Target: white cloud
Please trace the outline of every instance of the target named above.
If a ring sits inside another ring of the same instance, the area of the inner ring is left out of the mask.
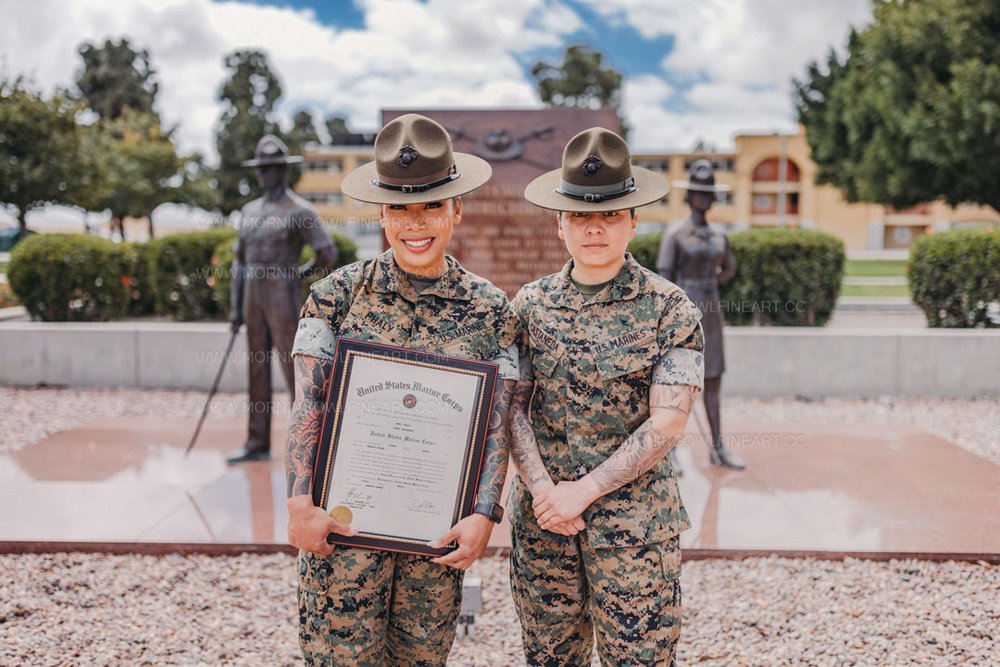
[[[76,49],[81,42],[128,37],[134,47],[148,48],[161,85],[157,106],[168,123],[179,123],[178,139],[183,148],[214,152],[214,126],[221,109],[216,97],[225,76],[222,57],[239,48],[264,48],[284,90],[279,112],[286,121],[300,107],[326,114],[343,112],[356,129],[376,128],[381,107],[537,105],[535,87],[525,79],[517,57],[539,47],[560,45],[562,36],[583,25],[572,10],[548,0],[494,0],[472,3],[455,0],[361,0],[366,25],[360,30],[337,30],[320,24],[311,11],[206,0],[137,0],[128,4],[111,0],[85,0],[69,3],[45,0],[29,3],[1,0],[0,12],[9,19],[0,26],[0,51],[10,73],[29,73],[43,89],[71,86],[80,62]]]
[[[79,0],[75,2],[0,0],[0,54],[9,73],[30,73],[44,90],[70,86],[81,61],[75,49],[81,42],[128,36],[133,46],[149,49],[160,83],[158,107],[167,122],[181,125],[177,136],[183,149],[214,153],[214,127],[221,109],[216,97],[225,75],[222,58],[237,48],[266,49],[284,90],[279,112],[286,123],[297,108],[314,110],[317,121],[331,112],[346,115],[355,129],[375,129],[381,108],[464,106],[529,106],[539,103],[533,83],[523,74],[522,63],[535,49],[560,46],[570,34],[587,27],[564,0],[357,0],[365,20],[361,29],[336,29],[321,24],[310,10],[205,0]],[[687,148],[698,136],[724,146],[736,130],[792,128],[789,79],[846,37],[848,25],[868,20],[868,0],[782,2],[771,0],[579,0],[590,4],[605,22],[629,24],[645,37],[675,35],[675,49],[662,61],[664,76],[635,76],[625,85],[625,110],[637,148]]]
[[[636,146],[654,149],[687,149],[699,137],[721,146],[731,143],[732,135],[740,131],[794,130],[791,78],[804,75],[807,62],[824,58],[832,47],[843,49],[850,25],[860,26],[870,20],[870,0],[801,0],[793,3],[781,0],[672,0],[668,4],[658,0],[582,0],[608,21],[629,25],[646,38],[673,35],[675,48],[662,60],[662,70],[668,79],[691,87],[674,95],[672,105],[665,104],[671,96],[650,100],[646,89],[656,90],[656,77],[641,77],[628,82],[625,92],[626,117],[635,129],[632,140]]]

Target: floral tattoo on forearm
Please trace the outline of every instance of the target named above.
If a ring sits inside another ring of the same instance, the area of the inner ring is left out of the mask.
[[[511,380],[502,380],[495,392],[492,407],[477,495],[477,503],[500,503],[503,486],[505,480],[510,452],[509,429],[509,414],[515,382]]]
[[[511,412],[511,452],[515,466],[533,496],[538,485],[551,481],[540,454],[535,436],[528,416],[529,406],[535,383],[529,380],[521,380],[516,384]]]
[[[287,497],[312,493],[313,470],[321,431],[324,408],[324,402],[332,370],[332,362],[315,357],[300,355],[296,355],[294,359],[295,369],[295,406],[290,423],[286,455]]]

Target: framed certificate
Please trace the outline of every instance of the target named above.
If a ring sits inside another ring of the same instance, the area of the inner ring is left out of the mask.
[[[497,365],[339,337],[314,472],[313,502],[342,523],[350,523],[360,534],[350,537],[330,533],[329,543],[428,555],[442,555],[454,549],[454,545],[433,549],[427,544],[445,534],[455,523],[471,513],[475,500],[497,375]]]

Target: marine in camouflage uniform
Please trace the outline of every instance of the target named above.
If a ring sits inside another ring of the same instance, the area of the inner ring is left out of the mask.
[[[512,415],[513,456],[519,471],[508,500],[512,532],[511,583],[529,665],[589,665],[596,630],[598,655],[606,665],[671,665],[680,633],[681,609],[679,533],[690,527],[667,451],[680,440],[692,397],[703,385],[703,340],[699,310],[675,284],[647,270],[625,252],[618,274],[596,286],[574,280],[574,259],[559,272],[524,286],[512,302],[523,329],[522,382],[518,383]],[[529,186],[525,196],[536,204],[562,211],[560,225],[584,224],[595,239],[609,232],[586,217],[614,207],[608,215],[614,225],[631,225],[631,235],[617,231],[621,250],[634,233],[635,214],[627,209],[660,199],[666,189],[662,179],[629,165],[625,143],[608,131],[595,129],[578,135],[567,145],[563,168]],[[566,200],[559,190],[582,195],[588,191],[587,161],[618,172],[588,189],[607,194],[617,183],[632,191],[607,200]],[[585,483],[598,489],[579,505],[583,513],[572,521],[575,511],[560,510],[559,488],[582,488]],[[562,227],[571,255],[587,258],[585,250],[571,244],[570,231]],[[665,411],[679,416],[663,422]]]
[[[484,183],[490,173],[485,161],[453,153],[445,130],[425,117],[409,115],[387,124],[376,142],[376,162],[351,174],[342,187],[353,197],[383,203],[383,226],[392,248],[375,259],[349,265],[314,284],[303,306],[293,349],[300,392],[289,438],[289,541],[300,548],[298,563],[299,643],[308,665],[444,665],[452,643],[461,602],[463,570],[483,551],[493,524],[478,513],[462,519],[438,544],[458,541],[460,549],[440,558],[326,544],[326,531],[352,534],[302,496],[311,492],[311,473],[337,336],[496,363],[505,388],[497,387],[475,510],[496,520],[507,463],[506,408],[519,373],[516,342],[517,320],[503,292],[489,282],[465,270],[454,258],[443,254],[453,224],[460,220],[461,200],[452,198]],[[440,160],[456,165],[468,180],[430,191],[373,190],[377,182],[393,177],[393,164],[415,183],[423,176],[441,174]],[[441,262],[441,275],[403,271],[405,267],[425,257],[426,247],[434,247]],[[408,169],[425,162],[422,173]],[[302,537],[310,532],[321,544]],[[316,529],[302,528],[312,520]],[[427,245],[421,235],[434,239]]]

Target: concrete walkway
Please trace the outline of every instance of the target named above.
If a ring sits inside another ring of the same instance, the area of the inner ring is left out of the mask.
[[[727,442],[750,465],[745,472],[722,470],[708,465],[706,440],[695,419],[678,455],[684,471],[680,490],[694,526],[681,537],[684,548],[734,550],[759,549],[827,551],[1000,553],[1000,467],[919,429],[875,424],[815,425],[727,425]],[[198,444],[188,459],[183,454],[195,420],[103,419],[51,436],[0,457],[0,503],[9,510],[0,514],[0,541],[241,544],[285,544],[286,520],[282,448],[286,431],[284,419],[274,419],[275,460],[228,468],[223,455],[239,447],[245,423],[238,417],[207,420]],[[506,525],[495,530],[492,546],[509,545]]]

